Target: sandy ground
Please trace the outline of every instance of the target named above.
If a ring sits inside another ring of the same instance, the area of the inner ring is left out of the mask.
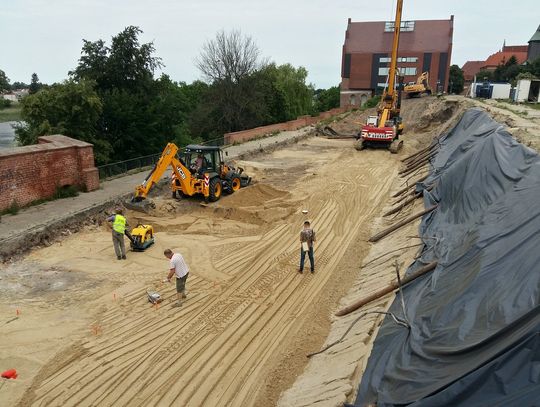
[[[341,341],[331,348],[311,358],[304,371],[287,390],[282,393],[278,402],[279,407],[299,407],[303,406],[318,407],[341,407],[344,402],[353,403],[375,339],[383,316],[374,314],[362,315],[363,312],[386,311],[396,297],[393,292],[344,317],[332,317],[331,328],[322,348],[339,340]],[[512,111],[517,106],[504,104],[500,102],[472,100],[457,96],[444,97],[444,104],[435,101],[426,106],[421,102],[406,105],[403,113],[412,131],[404,134],[407,149],[412,145],[416,148],[429,143],[431,139],[452,126],[465,108],[479,107],[485,110],[501,123],[521,142],[537,150],[540,145],[540,128],[537,115],[528,108],[529,112],[526,116]],[[342,298],[338,308],[345,307],[387,285],[396,278],[395,262],[397,261],[401,272],[405,271],[418,253],[418,219],[390,234],[378,242],[371,245],[368,254],[363,259],[357,277],[347,295]],[[417,200],[396,214],[388,217],[380,217],[373,222],[372,228],[373,234],[422,209],[423,205],[421,200]],[[400,177],[395,179],[391,189],[392,193],[402,188],[406,183],[426,173],[428,167],[424,167],[408,178]],[[398,198],[390,198],[384,203],[385,211],[397,204]],[[458,103],[452,111],[447,111],[448,104]],[[526,107],[520,106],[522,113]]]
[[[324,319],[346,289],[346,279],[326,293],[329,283],[351,272],[353,264],[342,259],[350,244],[380,210],[379,203],[385,199],[398,166],[398,159],[384,151],[367,151],[359,160],[350,140],[330,140],[312,138],[258,159],[242,163],[258,182],[208,207],[202,207],[196,199],[178,203],[166,198],[158,199],[155,217],[129,213],[128,218],[152,223],[156,230],[156,244],[144,253],[130,253],[127,261],[117,261],[113,254],[109,232],[104,226],[91,228],[51,246],[34,251],[22,261],[9,266],[3,271],[1,307],[4,341],[0,346],[0,365],[19,369],[20,379],[4,383],[2,398],[11,403],[23,396],[19,405],[273,405],[281,390],[266,379],[293,354],[304,354],[306,349],[316,349],[324,336],[301,330],[303,318],[316,310]],[[174,286],[160,283],[168,267],[162,252],[167,246],[184,254],[191,270],[188,286],[188,300],[180,310],[170,307],[174,294]],[[316,274],[298,274],[298,233],[305,217],[301,212],[305,207],[318,233]],[[145,289],[157,289],[166,299],[159,308],[151,307],[145,297]],[[302,366],[279,372],[283,382],[291,382]],[[366,248],[356,247],[355,252],[362,253]]]
[[[105,226],[92,225],[52,246],[35,250],[22,260],[3,267],[1,271],[0,324],[4,340],[0,345],[0,370],[17,367],[20,379],[1,382],[0,397],[4,402],[24,406],[152,405],[211,406],[274,406],[283,390],[289,388],[307,364],[306,354],[321,348],[330,328],[330,314],[360,275],[360,266],[370,247],[366,241],[374,221],[379,215],[395,182],[401,157],[420,147],[447,119],[447,102],[429,98],[408,101],[404,116],[411,129],[402,154],[395,156],[384,150],[355,151],[351,140],[308,139],[240,163],[255,180],[255,184],[204,208],[196,198],[179,202],[171,200],[167,190],[157,200],[154,214],[127,213],[129,222],[149,222],[156,229],[156,244],[144,253],[129,253],[127,262],[115,260],[109,232]],[[161,253],[168,247],[183,253],[191,269],[188,285],[188,299],[181,309],[170,308],[174,297],[174,286],[161,283],[169,265]],[[305,217],[300,210],[306,209],[319,237],[316,248],[316,274],[297,274],[299,252],[298,234]],[[343,133],[361,123],[367,113],[354,113],[332,125]],[[165,301],[157,308],[146,302],[146,289],[159,290]]]
[[[0,262],[8,261],[12,258],[24,253],[29,246],[48,245],[59,239],[57,235],[64,232],[77,230],[77,225],[96,223],[95,218],[103,215],[104,209],[109,209],[114,206],[115,201],[120,201],[126,196],[133,193],[135,185],[140,184],[147,175],[145,171],[101,182],[99,189],[88,193],[81,193],[76,197],[52,201],[22,209],[15,216],[5,215],[1,217],[0,240]],[[237,159],[264,151],[271,151],[276,148],[303,139],[313,131],[313,127],[309,126],[298,130],[283,132],[273,136],[254,140],[224,148],[227,155],[227,162],[233,163]]]

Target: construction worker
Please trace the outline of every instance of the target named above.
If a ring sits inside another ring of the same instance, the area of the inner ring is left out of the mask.
[[[170,282],[174,274],[176,276],[176,280],[177,302],[172,307],[180,307],[182,304],[181,299],[186,299],[186,294],[185,289],[186,283],[189,273],[189,269],[182,255],[178,253],[173,253],[171,249],[166,249],[164,252],[165,257],[170,259],[169,272],[166,280]]]
[[[115,252],[118,260],[126,259],[126,254],[124,240],[124,236],[126,228],[127,222],[126,218],[123,215],[123,210],[120,208],[115,208],[115,215],[110,216],[106,221],[112,222],[112,238]]]
[[[301,250],[300,265],[298,272],[303,273],[304,264],[306,252],[307,251],[310,262],[311,269],[311,273],[315,273],[314,250],[314,242],[316,241],[315,232],[310,226],[310,222],[306,220],[304,223],[303,229],[300,233]]]

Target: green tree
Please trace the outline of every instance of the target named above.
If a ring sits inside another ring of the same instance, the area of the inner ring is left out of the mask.
[[[299,116],[312,113],[313,109],[313,87],[306,83],[307,71],[302,67],[296,68],[289,64],[280,65],[270,64],[260,58],[260,51],[251,37],[242,35],[239,31],[219,31],[213,39],[204,44],[197,65],[209,85],[207,90],[202,94],[202,101],[191,116],[190,124],[191,134],[202,134],[205,139],[216,137],[231,131],[236,131],[267,124],[294,119]]]
[[[464,73],[462,69],[460,69],[458,65],[451,65],[449,73],[449,80],[448,93],[460,94],[464,88]]]
[[[226,32],[222,30],[217,33],[215,38],[206,42],[196,63],[207,82],[211,85],[203,97],[203,102],[194,113],[192,121],[192,129],[209,139],[227,132],[245,129],[261,121],[260,109],[258,105],[260,93],[253,79],[255,73],[265,64],[260,58],[260,51],[251,37],[242,35],[240,31]]]
[[[476,74],[476,81],[479,82],[483,82],[484,80],[491,81],[493,80],[493,72],[488,70],[481,70],[477,73]]]
[[[185,122],[185,118],[177,111],[168,107],[163,101],[174,99],[174,95],[170,95],[175,86],[167,76],[154,80],[155,70],[163,66],[159,57],[154,56],[155,50],[153,43],[140,44],[138,37],[143,32],[137,27],[129,26],[112,38],[111,45],[107,46],[103,40],[93,41],[84,40],[82,52],[78,65],[70,74],[75,81],[90,80],[96,82],[96,90],[102,102],[103,110],[97,124],[98,131],[109,144],[113,151],[111,156],[115,161],[158,152],[174,135],[176,127]]]
[[[513,54],[504,64],[500,64],[495,70],[493,74],[493,80],[501,82],[508,82],[513,81],[520,72],[521,68],[518,63],[517,59]]]
[[[7,91],[11,89],[10,83],[9,79],[3,70],[0,70],[0,92]]]
[[[145,90],[153,81],[155,70],[163,66],[160,58],[154,56],[155,50],[153,43],[140,44],[138,38],[142,31],[139,27],[129,26],[112,38],[111,47],[107,46],[102,39],[94,42],[83,40],[82,56],[80,57],[78,65],[70,74],[75,80],[88,79],[96,82],[98,92],[109,91],[113,89],[140,89]]]
[[[539,57],[532,61],[528,61],[522,68],[522,72],[525,73],[529,73],[535,77],[540,79],[540,57]]]
[[[17,140],[20,145],[27,145],[36,143],[39,136],[51,134],[62,134],[92,143],[96,146],[95,150],[96,162],[101,163],[107,161],[110,150],[110,146],[107,141],[100,138],[96,130],[97,125],[102,109],[102,104],[94,88],[95,84],[90,81],[83,81],[77,82],[70,80],[59,84],[55,84],[25,98],[21,100],[22,110],[21,115],[26,124],[17,126],[16,133]]]
[[[315,91],[315,112],[321,112],[329,110],[340,106],[340,86],[335,86],[327,89],[319,89]]]
[[[30,86],[23,82],[16,81],[12,83],[11,87],[13,90],[24,89],[25,89],[29,87]]]
[[[35,73],[33,73],[31,77],[31,82],[29,86],[29,94],[34,94],[38,92],[43,86],[39,80],[38,75]]]
[[[312,113],[313,109],[313,98],[314,90],[312,85],[306,83],[308,72],[304,67],[295,68],[290,64],[279,65],[271,64],[267,69],[275,72],[272,73],[277,88],[282,92],[285,97],[285,103],[284,108],[286,109],[284,113],[286,120],[292,120],[302,115],[306,115]]]

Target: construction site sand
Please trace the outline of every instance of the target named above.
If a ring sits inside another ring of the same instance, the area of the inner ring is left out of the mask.
[[[328,407],[342,406],[345,402],[354,403],[357,389],[366,366],[377,333],[384,316],[373,314],[364,316],[362,312],[387,310],[396,297],[393,293],[384,296],[379,299],[344,317],[333,317],[330,331],[324,345],[335,344],[332,348],[312,357],[304,371],[286,391],[282,393],[278,402],[279,407],[323,406]],[[474,106],[484,108],[498,121],[509,126],[508,130],[520,141],[533,148],[539,147],[538,126],[533,120],[525,120],[512,113],[499,108],[488,107],[484,103],[457,96],[447,97],[444,103],[432,103],[421,112],[422,103],[405,106],[410,125],[415,115],[418,119],[415,124],[408,126],[414,133],[407,133],[406,143],[421,146],[453,126],[466,108]],[[395,261],[403,274],[420,250],[418,243],[419,219],[408,224],[371,246],[368,255],[360,262],[361,270],[347,295],[341,299],[339,309],[348,306],[359,299],[370,295],[396,279]],[[418,200],[391,216],[378,218],[373,223],[373,234],[423,209],[423,200]],[[395,179],[392,192],[399,190],[408,182],[426,173],[428,167],[423,167],[410,177]],[[387,200],[384,211],[395,206],[398,198]]]
[[[378,216],[399,168],[399,157],[382,150],[354,151],[351,140],[331,140],[311,138],[289,147],[241,163],[256,181],[253,185],[206,207],[194,198],[178,202],[168,198],[169,192],[156,199],[156,211],[150,215],[128,212],[128,219],[152,224],[156,231],[156,244],[144,253],[129,253],[127,261],[116,261],[112,248],[110,234],[106,226],[90,228],[49,247],[34,251],[22,261],[2,269],[0,308],[4,341],[0,344],[0,366],[19,369],[20,379],[3,382],[0,394],[3,401],[20,405],[176,405],[197,406],[201,405],[274,406],[281,392],[293,383],[306,364],[305,354],[320,349],[329,329],[330,313],[358,275],[358,267],[369,248],[366,242],[372,221]],[[166,247],[181,252],[192,270],[188,282],[188,299],[181,309],[170,308],[174,297],[174,285],[161,283],[169,266],[162,254]],[[317,231],[316,274],[298,274],[298,232],[307,216]],[[165,301],[155,308],[146,301],[146,289],[159,290]],[[414,102],[420,110],[425,110],[427,101]],[[420,142],[411,140],[404,154]],[[353,115],[345,120],[359,120]]]

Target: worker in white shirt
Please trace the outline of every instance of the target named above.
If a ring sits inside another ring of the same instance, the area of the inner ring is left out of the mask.
[[[180,307],[182,304],[181,300],[186,299],[186,295],[185,291],[186,281],[189,274],[189,269],[182,255],[178,253],[173,253],[172,249],[166,249],[164,252],[165,257],[170,260],[169,272],[167,278],[168,281],[170,282],[174,274],[176,278],[177,302],[172,307]]]

